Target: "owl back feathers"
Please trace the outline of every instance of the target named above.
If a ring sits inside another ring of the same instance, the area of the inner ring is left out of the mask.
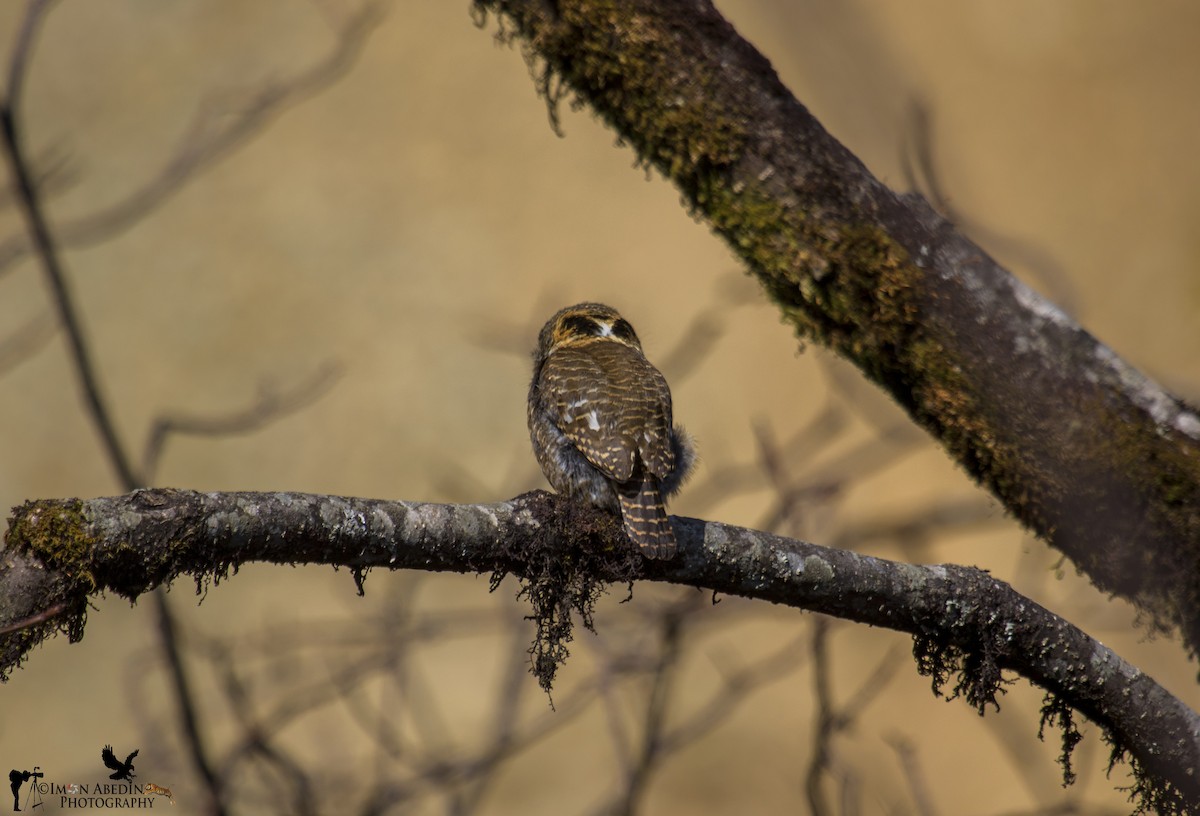
[[[671,407],[669,390],[664,378],[637,350],[615,343],[594,342],[580,347],[561,348],[549,357],[542,371],[543,392],[550,396],[555,424],[592,464],[616,482],[626,482],[633,478],[639,463],[658,478],[665,478],[674,467],[674,452],[670,441]]]

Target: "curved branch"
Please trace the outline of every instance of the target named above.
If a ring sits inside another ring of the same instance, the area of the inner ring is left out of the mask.
[[[740,255],[799,334],[830,346],[884,388],[1020,521],[1067,555],[1103,590],[1130,598],[1164,627],[1179,627],[1193,654],[1200,649],[1200,415],[1117,356],[1050,303],[1014,278],[916,195],[899,195],[886,188],[793,97],[766,60],[705,0],[475,0],[478,16],[498,15],[501,41],[520,41],[540,89],[552,108],[566,95],[596,111],[647,164],[657,168],[680,189],[685,201]]]
[[[200,585],[219,580],[247,562],[344,565],[356,573],[374,568],[531,575],[542,562],[571,563],[587,552],[590,567],[612,568],[602,580],[629,579],[621,564],[629,546],[611,517],[540,491],[491,505],[424,504],[291,493],[211,493],[158,489],[109,498],[35,501],[15,509],[0,557],[0,670],[8,674],[36,643],[59,628],[81,638],[88,595],[112,591],[131,599],[188,574]],[[1070,706],[1102,726],[1118,754],[1130,753],[1137,773],[1152,778],[1151,793],[1165,790],[1178,801],[1200,803],[1200,718],[1151,679],[1082,631],[980,570],[954,566],[912,566],[712,522],[676,518],[681,554],[669,562],[640,562],[637,577],[699,587],[784,604],[913,634],[919,668],[934,677],[936,689],[954,670],[960,674],[956,690],[982,712],[1002,689],[1002,670],[1016,671],[1048,691],[1062,705]],[[68,611],[47,623],[44,616],[59,604]]]

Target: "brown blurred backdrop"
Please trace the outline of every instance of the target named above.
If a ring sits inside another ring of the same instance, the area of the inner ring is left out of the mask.
[[[764,436],[784,444],[826,417],[785,463],[799,506],[780,529],[823,543],[850,542],[865,525],[926,516],[932,507],[977,507],[972,522],[918,540],[860,539],[853,546],[890,558],[981,565],[1090,632],[1196,707],[1196,671],[1173,638],[1149,639],[1126,606],[1106,600],[1019,528],[855,372],[815,347],[798,348],[727,248],[684,212],[672,187],[632,167],[633,154],[587,114],[561,110],[565,139],[553,134],[520,55],[472,24],[466,2],[392,2],[343,78],[278,114],[133,224],[63,253],[103,385],[125,444],[139,452],[155,417],[175,412],[219,417],[252,405],[263,390],[288,391],[334,363],[342,374],[322,397],[250,434],[170,440],[155,483],[204,490],[294,490],[435,501],[497,501],[542,484],[524,428],[529,355],[539,325],[558,307],[586,298],[611,302],[628,316],[672,384],[678,417],[699,439],[704,469],[672,511],[758,527],[777,517],[778,495],[760,464]],[[892,186],[905,189],[914,175],[984,246],[1142,370],[1186,397],[1200,397],[1200,157],[1199,7],[1185,0],[1018,2],[990,0],[741,0],[718,5],[821,121]],[[159,174],[199,114],[219,125],[255,104],[255,94],[324,60],[355,3],[207,0],[64,0],[51,11],[35,47],[22,112],[27,150],[51,174],[49,211],[57,228],[121,201]],[[839,779],[853,779],[865,813],[919,813],[902,756],[913,757],[940,812],[1001,813],[1075,797],[1102,812],[1124,805],[1102,773],[1107,754],[1091,728],[1079,753],[1080,782],[1065,794],[1059,788],[1056,741],[1036,743],[1038,693],[1020,681],[988,718],[935,697],[905,659],[835,747]],[[56,782],[100,779],[99,747],[141,748],[139,780],[171,785],[184,814],[199,802],[166,693],[151,609],[112,598],[99,602],[81,644],[51,641],[0,692],[0,770],[40,764]],[[511,581],[490,597],[484,578],[371,574],[362,600],[345,571],[250,568],[212,590],[200,606],[186,583],[172,589],[216,752],[234,729],[202,643],[275,627],[297,635],[331,620],[353,623],[394,603],[520,616]],[[644,813],[805,812],[804,780],[813,738],[811,654],[661,766],[647,790]],[[30,498],[118,493],[57,332],[13,364],[0,377],[0,506]],[[480,813],[588,813],[621,784],[614,721],[636,722],[648,688],[638,679],[501,767]],[[726,600],[689,609],[696,628],[676,675],[668,715],[683,721],[731,667],[807,635],[812,616]],[[438,723],[422,731],[448,754],[480,732],[513,642],[480,632],[435,643],[414,658]],[[286,744],[350,786],[368,775],[347,707],[337,702],[296,724]],[[555,700],[589,677],[606,645],[637,634],[637,615],[687,595],[640,585],[630,605],[602,604],[595,636],[581,631]],[[890,648],[907,655],[908,637],[840,624],[830,632],[829,667],[839,699],[850,697]],[[0,343],[49,308],[39,268],[27,258],[0,270]],[[23,4],[0,4],[0,58],[6,63]],[[520,717],[548,717],[544,695],[524,677]],[[20,219],[6,206],[0,237],[20,232]],[[429,796],[413,812],[445,812],[445,800]],[[272,675],[263,676],[254,694],[269,696]],[[376,704],[402,706],[379,689]]]

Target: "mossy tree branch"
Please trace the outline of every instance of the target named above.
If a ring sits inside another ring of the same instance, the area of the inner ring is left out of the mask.
[[[475,0],[481,24],[494,12],[502,41],[519,41],[552,111],[564,96],[597,112],[636,152],[641,162],[658,169],[681,190],[685,203],[733,247],[801,337],[830,346],[884,388],[1021,522],[1068,556],[1102,589],[1133,600],[1163,628],[1179,628],[1193,654],[1200,650],[1200,420],[1195,411],[1135,370],[1051,304],[1018,281],[929,207],[921,196],[892,193],[822,127],[782,84],[767,61],[705,0]]]
[[[671,562],[650,562],[634,557],[614,517],[540,491],[491,505],[424,504],[289,493],[205,493],[160,488],[111,498],[34,501],[15,509],[0,556],[0,673],[9,674],[38,642],[59,629],[81,638],[89,596],[108,591],[132,599],[186,575],[202,585],[219,580],[245,563],[325,564],[350,568],[359,579],[371,567],[520,576],[538,615],[556,616],[555,597],[567,597],[588,618],[597,593],[594,582],[663,581],[788,605],[912,634],[919,668],[940,688],[957,673],[954,691],[983,713],[1003,691],[1004,671],[1016,672],[1048,691],[1053,716],[1069,725],[1071,708],[1102,726],[1118,757],[1128,753],[1144,794],[1171,813],[1200,802],[1200,718],[1151,679],[1083,632],[980,570],[955,566],[913,566],[696,519],[675,519],[681,553]]]

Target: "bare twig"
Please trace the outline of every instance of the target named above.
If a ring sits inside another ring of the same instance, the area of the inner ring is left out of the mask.
[[[62,614],[68,610],[68,606],[63,602],[49,607],[35,614],[20,620],[15,621],[0,628],[0,635],[10,634],[25,629],[31,628],[48,621]]]
[[[803,425],[787,440],[780,443],[771,442],[778,461],[787,463],[806,462],[816,457],[821,450],[835,442],[848,427],[847,412],[833,400],[826,400],[819,413]],[[755,458],[746,462],[703,473],[699,480],[689,487],[689,498],[703,506],[713,502],[761,489],[764,483],[771,487],[770,463],[764,463],[762,450],[757,448]],[[761,420],[757,427],[766,428]]]
[[[664,735],[661,741],[661,751],[666,754],[680,750],[713,730],[728,719],[740,704],[747,702],[751,694],[761,687],[787,679],[808,658],[803,646],[808,637],[800,634],[785,645],[761,658],[748,662],[734,670],[722,669],[722,685],[709,699],[676,727]]]
[[[832,688],[832,660],[828,643],[834,621],[828,617],[818,616],[814,619],[811,646],[816,715],[813,730],[813,748],[805,778],[805,789],[813,814],[841,812],[856,808],[859,797],[858,775],[834,759],[834,738],[851,729],[873,700],[881,694],[899,668],[900,656],[896,650],[890,650],[845,702],[840,704],[834,700]],[[823,779],[832,776],[840,781],[841,807],[836,810],[831,808],[822,785]]]
[[[893,748],[900,762],[918,816],[938,816],[917,756],[917,751],[911,740],[900,734],[894,734],[886,737],[886,742]]]
[[[262,723],[232,660],[226,655],[219,655],[217,662],[226,698],[233,706],[237,720],[242,725],[245,738],[239,749],[233,752],[220,778],[224,780],[234,779],[234,768],[244,763],[257,759],[281,776],[283,784],[276,784],[272,800],[289,802],[288,811],[308,816],[316,813],[312,782],[302,766],[283,749],[270,740],[271,729]],[[274,775],[264,775],[265,780],[274,781]]]
[[[51,290],[59,322],[66,331],[73,364],[92,418],[96,424],[110,461],[125,489],[132,489],[140,484],[118,435],[108,407],[102,396],[71,290],[60,262],[55,241],[44,213],[25,158],[18,120],[18,109],[25,72],[38,24],[42,21],[49,3],[34,1],[29,6],[15,46],[8,81],[6,98],[0,106],[0,130],[5,154],[14,183],[17,199],[33,245]]]
[[[501,755],[511,749],[517,737],[520,718],[522,693],[526,686],[528,674],[526,648],[530,635],[530,627],[520,614],[518,607],[505,602],[499,614],[507,616],[511,629],[506,650],[507,661],[497,685],[490,736],[487,741]],[[467,788],[456,812],[456,816],[466,816],[480,811],[496,774],[483,774]]]
[[[831,769],[832,740],[838,725],[830,687],[830,664],[827,645],[829,625],[826,619],[818,617],[813,622],[813,634],[811,643],[816,720],[814,724],[812,753],[805,776],[805,793],[811,813],[815,816],[828,816],[832,813],[828,799],[822,788],[822,781]]]
[[[972,496],[967,498],[939,500],[927,506],[912,509],[898,514],[848,522],[841,526],[831,541],[831,546],[868,551],[882,543],[894,544],[906,560],[921,561],[927,557],[926,545],[938,536],[1010,524],[1001,509],[993,502],[981,497]],[[1019,581],[1013,582],[1024,587]]]
[[[641,740],[625,778],[623,788],[613,806],[605,809],[617,816],[633,816],[637,811],[639,802],[660,759],[662,735],[665,728],[668,704],[682,650],[682,643],[685,629],[684,620],[687,611],[696,607],[694,594],[689,594],[680,603],[665,609],[660,618],[658,653],[651,674],[651,686],[642,720]]]
[[[681,336],[666,353],[660,357],[660,367],[672,383],[683,383],[695,372],[700,364],[711,356],[712,351],[725,332],[734,309],[759,301],[753,287],[741,286],[745,278],[738,273],[729,273],[718,279],[712,303],[694,315]]]
[[[208,799],[208,812],[216,816],[225,812],[221,779],[216,773],[210,760],[205,738],[200,726],[200,715],[191,686],[191,679],[183,663],[183,658],[179,643],[178,625],[169,606],[165,590],[160,588],[152,593],[161,642],[164,646],[162,651],[167,663],[168,676],[172,684],[178,717],[182,727],[192,766],[200,776]]]
[[[32,51],[35,43],[38,29],[53,4],[53,0],[28,0],[23,18],[16,36],[10,58],[3,107],[11,112],[18,110]]]
[[[1077,317],[1080,295],[1062,265],[1051,253],[1040,247],[1004,234],[970,217],[954,203],[938,170],[932,114],[928,105],[919,99],[910,101],[908,114],[909,124],[904,147],[901,151],[902,172],[909,187],[922,193],[941,214],[980,242],[1035,275],[1055,302],[1068,314]]]
[[[82,248],[109,240],[140,221],[177,193],[201,170],[207,168],[259,134],[277,116],[331,86],[351,69],[363,51],[368,38],[382,18],[382,2],[366,2],[339,24],[333,50],[318,62],[293,77],[247,91],[238,110],[227,99],[209,98],[200,105],[191,125],[162,169],[153,177],[119,201],[103,209],[61,224],[56,231],[58,242],[65,247]],[[34,248],[21,236],[13,236],[0,244],[0,273]]]
[[[77,179],[69,163],[69,158],[59,146],[53,146],[42,155],[32,157],[30,161],[30,174],[35,187],[45,199],[52,198],[54,194],[69,188]],[[0,189],[0,209],[12,207],[19,201],[15,191],[11,188]]]
[[[329,392],[343,373],[342,365],[327,361],[302,381],[286,389],[279,389],[263,384],[255,402],[245,408],[220,416],[181,413],[159,417],[152,423],[143,452],[142,472],[151,483],[170,435],[227,437],[254,432],[286,416],[307,407]]]

